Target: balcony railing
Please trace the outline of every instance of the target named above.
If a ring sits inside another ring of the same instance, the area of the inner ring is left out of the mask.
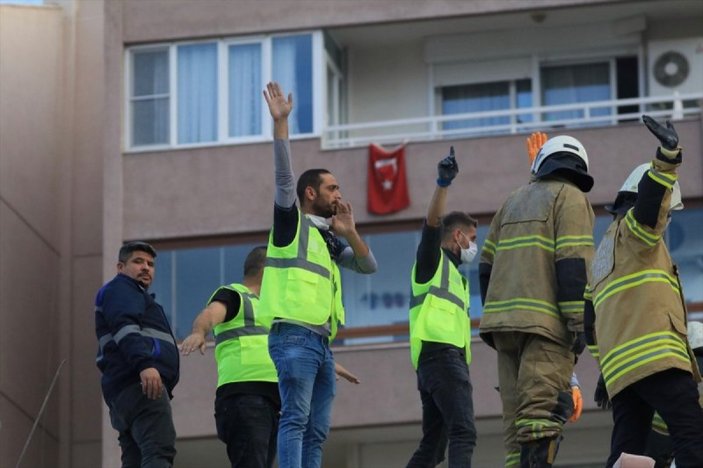
[[[537,130],[549,130],[557,128],[571,128],[616,125],[620,122],[639,119],[643,112],[657,118],[681,119],[686,116],[701,114],[703,105],[703,92],[690,94],[622,99],[493,111],[477,112],[369,122],[328,126],[323,132],[322,144],[325,149],[345,148],[363,146],[373,143],[388,144],[408,142],[463,138],[493,135],[527,133]],[[486,119],[502,119],[500,124],[485,124]],[[568,118],[551,118],[558,114],[570,113]]]

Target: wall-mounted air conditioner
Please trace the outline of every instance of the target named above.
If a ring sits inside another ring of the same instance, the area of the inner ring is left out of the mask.
[[[676,90],[679,94],[698,93],[703,93],[703,37],[669,40],[653,40],[648,43],[648,78],[649,96],[672,95]]]

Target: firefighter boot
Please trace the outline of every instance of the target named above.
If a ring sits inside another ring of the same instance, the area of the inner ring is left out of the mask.
[[[521,445],[521,461],[520,468],[551,468],[557,453],[561,436],[552,438],[544,438],[529,442]]]

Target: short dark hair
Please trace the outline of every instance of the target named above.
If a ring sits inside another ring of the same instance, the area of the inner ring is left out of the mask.
[[[131,256],[133,252],[138,251],[144,252],[150,255],[154,258],[158,257],[157,256],[156,251],[149,243],[141,241],[131,241],[124,244],[120,249],[118,255],[118,261],[121,263],[126,263]]]
[[[449,213],[442,218],[442,236],[443,238],[450,234],[455,229],[461,227],[472,227],[476,228],[478,225],[478,221],[472,217],[467,213],[458,211],[454,211]]]
[[[256,275],[264,268],[266,257],[266,252],[267,248],[264,244],[256,247],[250,251],[245,260],[244,265],[243,271],[245,277],[251,277]]]
[[[298,179],[296,190],[297,196],[301,205],[305,199],[305,189],[309,186],[316,190],[318,193],[322,180],[321,175],[326,174],[330,174],[330,171],[322,168],[315,169],[309,169],[302,173]]]

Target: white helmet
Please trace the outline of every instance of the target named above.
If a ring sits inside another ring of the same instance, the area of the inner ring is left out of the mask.
[[[532,174],[536,174],[544,161],[552,155],[558,153],[565,152],[573,154],[580,158],[586,164],[586,169],[588,172],[589,164],[588,157],[585,149],[581,143],[576,139],[572,137],[563,135],[551,138],[542,146],[534,160],[531,169]]]
[[[638,184],[647,171],[651,167],[651,163],[646,163],[638,166],[634,169],[626,179],[619,191],[620,192],[625,192],[638,193]],[[682,197],[679,183],[677,180],[674,184],[671,196],[670,209],[675,211],[683,209]]]
[[[688,323],[688,340],[690,345],[692,349],[695,349],[703,347],[703,323],[699,322],[692,322],[694,321]]]

